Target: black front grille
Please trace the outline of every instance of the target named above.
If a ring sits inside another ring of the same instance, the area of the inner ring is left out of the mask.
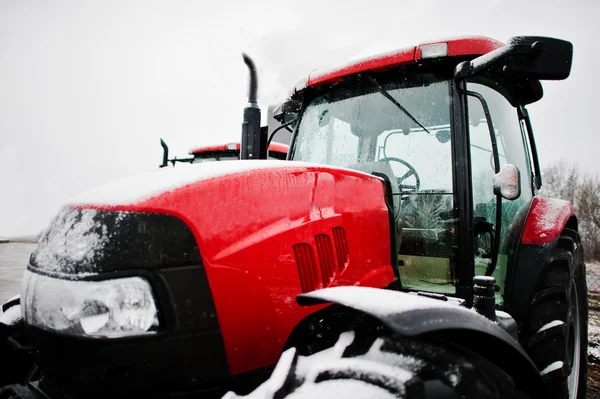
[[[200,253],[195,239],[191,231],[185,223],[176,217],[164,214],[67,208],[62,210],[42,236],[37,247],[30,260],[30,268],[43,273],[77,277],[84,277],[88,274],[95,274],[132,269],[148,269],[201,264]]]
[[[176,217],[161,214],[66,208],[62,210],[41,239],[28,267],[37,273],[50,275],[57,278],[107,280],[136,275],[148,280],[153,289],[161,321],[161,331],[154,335],[116,339],[81,338],[61,335],[50,331],[31,328],[39,343],[35,358],[46,389],[62,390],[68,397],[102,398],[131,397],[153,397],[175,392],[190,392],[219,385],[229,377],[225,348],[208,279],[196,240],[187,225]]]

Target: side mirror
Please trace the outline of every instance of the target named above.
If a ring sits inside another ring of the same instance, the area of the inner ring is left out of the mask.
[[[514,37],[509,40],[509,46],[531,49],[531,53],[526,55],[511,57],[506,63],[503,70],[506,74],[514,74],[522,77],[526,77],[541,80],[563,80],[569,78],[572,63],[573,51],[573,46],[571,42],[559,39],[543,37],[539,37],[522,36],[520,37]]]
[[[275,108],[273,112],[273,118],[282,124],[287,123],[297,118],[301,109],[301,103],[298,101],[290,99],[286,99]]]
[[[573,46],[570,42],[555,38],[531,36],[512,37],[505,46],[469,61],[465,61],[456,66],[455,73],[455,79],[465,78],[495,68],[501,68],[502,72],[508,75],[513,75],[540,80],[563,80],[569,76],[572,62]]]
[[[493,180],[494,194],[499,195],[503,198],[509,200],[514,200],[519,198],[521,192],[520,189],[520,173],[517,167],[511,164],[505,164],[498,173],[494,175]]]

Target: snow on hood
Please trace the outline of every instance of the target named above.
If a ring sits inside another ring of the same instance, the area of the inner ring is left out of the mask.
[[[186,164],[171,168],[165,168],[126,177],[95,188],[77,195],[67,201],[67,205],[119,205],[134,204],[166,192],[201,181],[227,175],[261,169],[276,168],[295,165],[299,166],[303,164],[296,162],[273,160],[240,160],[238,161],[227,161],[206,163]]]
[[[298,168],[314,167],[321,168],[325,166],[329,168],[348,171],[349,169],[340,167],[302,162],[278,160],[240,160],[236,161],[227,161],[204,163],[185,164],[170,168],[165,168],[130,176],[98,187],[74,196],[65,203],[69,205],[91,205],[110,206],[135,204],[169,191],[201,181],[238,173],[248,172],[253,170],[297,167]],[[361,171],[352,170],[356,173]]]
[[[46,265],[47,270],[55,273],[67,272],[72,275],[80,265],[93,265],[97,255],[103,251],[110,238],[110,233],[105,225],[96,219],[98,211],[91,209],[78,210],[74,209],[66,209],[52,222],[52,228],[43,235],[33,257],[36,264]],[[76,273],[80,276],[89,275],[89,273]]]

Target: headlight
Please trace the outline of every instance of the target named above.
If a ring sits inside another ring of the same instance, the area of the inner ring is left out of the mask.
[[[113,338],[151,334],[156,333],[159,326],[156,306],[149,283],[141,277],[132,277],[101,281],[76,281],[57,279],[33,273],[27,270],[24,275],[21,292],[23,317],[26,323],[44,329],[70,335]]]

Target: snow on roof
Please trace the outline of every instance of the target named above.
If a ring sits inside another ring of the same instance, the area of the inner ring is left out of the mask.
[[[299,81],[292,90],[292,95],[302,90],[307,87],[319,85],[325,83],[333,83],[347,76],[363,72],[393,67],[421,60],[421,47],[432,44],[443,43],[448,43],[447,56],[459,56],[472,55],[476,56],[488,53],[503,46],[503,43],[493,39],[481,36],[465,36],[463,37],[454,37],[420,43],[418,45],[379,54],[357,60],[352,61],[346,64],[332,69],[318,70],[311,72],[308,77]]]

